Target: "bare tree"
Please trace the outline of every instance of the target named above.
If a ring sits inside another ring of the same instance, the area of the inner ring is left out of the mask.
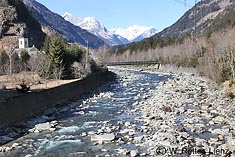
[[[18,47],[14,45],[11,45],[9,51],[8,50],[9,64],[10,62],[9,67],[9,74],[12,75],[13,71],[13,56],[15,52],[15,49]]]
[[[73,75],[74,73],[75,78],[80,78],[84,76],[85,72],[84,70],[85,70],[82,65],[82,64],[78,62],[74,62],[72,66],[73,70]]]

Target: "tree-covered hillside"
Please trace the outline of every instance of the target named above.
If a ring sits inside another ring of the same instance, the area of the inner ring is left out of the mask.
[[[134,43],[124,46],[115,47],[103,55],[103,59],[107,62],[126,61],[137,61],[144,60],[153,61],[158,61],[163,64],[172,64],[178,66],[195,68],[203,75],[205,75],[214,80],[221,82],[228,80],[235,80],[235,42],[234,38],[235,34],[235,1],[223,0],[212,1],[204,0],[191,9],[181,18],[174,24],[160,33],[152,37],[137,43]],[[196,10],[198,13],[203,11],[208,14],[203,14],[200,19],[196,19],[197,27],[193,27],[193,10]],[[185,27],[187,24],[191,22],[190,27]]]
[[[118,53],[122,53],[127,50],[131,52],[136,51],[141,51],[151,49],[160,48],[171,45],[178,44],[182,43],[184,39],[191,37],[192,38],[211,35],[210,34],[213,32],[229,27],[233,27],[235,23],[235,1],[227,1],[221,0],[213,1],[209,0],[205,0],[198,3],[194,7],[189,10],[175,23],[171,26],[151,37],[138,42],[120,46],[114,47],[112,52]]]

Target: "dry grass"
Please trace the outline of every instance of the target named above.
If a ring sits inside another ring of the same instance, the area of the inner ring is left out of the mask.
[[[235,95],[235,85],[233,82],[232,85],[230,81],[226,81],[223,83],[224,87],[225,88],[227,93],[234,93]]]
[[[78,80],[80,79],[66,80],[47,80],[40,78],[37,74],[29,73],[21,73],[19,74],[15,74],[11,76],[7,76],[7,75],[0,76],[0,97],[0,101],[7,98],[19,95],[21,94],[14,89],[19,88],[21,83],[25,82],[26,85],[29,86],[32,91],[38,91],[55,87],[73,82]],[[5,90],[1,90],[3,88],[7,89]]]
[[[51,88],[61,85],[73,82],[78,80],[79,79],[69,80],[47,80],[40,78],[37,74],[27,73],[21,73],[19,74],[15,74],[11,76],[7,76],[7,75],[0,76],[0,87],[4,87],[4,86],[8,89],[15,89],[20,86],[20,84],[24,82],[27,86],[30,86],[30,89],[35,90],[37,90]]]

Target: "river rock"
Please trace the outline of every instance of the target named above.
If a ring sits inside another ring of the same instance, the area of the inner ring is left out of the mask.
[[[140,103],[137,101],[133,103],[132,106],[136,106]]]
[[[228,137],[227,140],[229,144],[235,147],[235,138],[233,137]]]
[[[4,153],[5,152],[7,152],[12,150],[14,148],[10,147],[5,147]]]
[[[19,143],[13,143],[12,148],[15,148],[19,146]]]
[[[166,106],[161,109],[165,112],[172,112],[172,111],[171,107],[167,106]]]
[[[214,123],[216,124],[220,124],[224,121],[225,117],[223,116],[215,116],[217,117],[213,118]]]
[[[218,134],[218,141],[224,141],[225,139],[225,137],[224,136],[220,134],[219,136]]]
[[[115,137],[114,133],[110,133],[110,134],[94,135],[91,136],[91,141],[111,141],[115,139]]]
[[[136,157],[138,155],[138,151],[137,150],[133,150],[130,152],[130,156],[132,157]]]
[[[83,137],[87,136],[87,133],[86,132],[83,132],[79,135]]]
[[[127,127],[131,125],[130,122],[125,122],[124,126],[125,125]]]
[[[119,148],[115,150],[120,154],[125,155],[127,155],[128,151],[127,150],[122,148]]]
[[[89,130],[88,135],[94,135],[95,133],[95,131],[90,131]]]
[[[48,131],[52,129],[50,123],[49,122],[38,124],[35,125],[35,132],[36,130],[40,132],[43,131]]]
[[[135,130],[133,129],[123,129],[125,130],[120,130],[120,132],[118,133],[122,134],[126,134],[131,132],[135,132]]]

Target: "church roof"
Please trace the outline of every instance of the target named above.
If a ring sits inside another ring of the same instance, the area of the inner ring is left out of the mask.
[[[24,28],[21,28],[20,33],[20,38],[24,38],[25,36],[25,32]]]
[[[19,54],[22,50],[26,50],[30,55],[34,55],[38,53],[39,52],[40,52],[34,45],[33,47],[25,48],[19,48],[15,49],[15,52]]]

